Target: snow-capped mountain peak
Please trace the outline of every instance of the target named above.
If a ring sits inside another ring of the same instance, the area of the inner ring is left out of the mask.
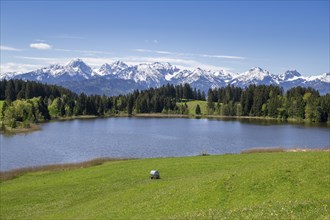
[[[107,75],[117,75],[122,71],[128,68],[129,66],[125,63],[122,61],[118,60],[110,64],[106,63],[101,66],[99,70],[95,71],[99,74],[98,75],[104,76]]]
[[[79,58],[76,58],[71,60],[64,66],[68,67],[72,67],[72,68],[86,65],[88,64],[85,64],[83,60]]]
[[[279,75],[279,79],[282,80],[287,80],[299,77],[301,77],[301,74],[296,70],[289,70],[284,73]]]
[[[79,75],[87,79],[91,76],[93,72],[91,67],[87,65],[84,61],[78,58],[70,61],[65,67],[65,73],[71,76],[74,76]]]
[[[103,76],[106,75],[111,74],[111,67],[108,63],[104,63],[106,64],[103,64],[100,68],[95,70],[95,72],[99,75]]]
[[[321,81],[325,82],[330,83],[330,72],[326,73],[324,73],[320,78]]]
[[[311,76],[306,78],[307,81],[316,81],[314,80],[328,83],[330,83],[330,73],[325,73],[319,76]],[[330,89],[330,84],[329,86],[329,91]]]
[[[105,63],[98,69],[93,69],[80,59],[73,59],[64,66],[57,64],[52,65],[32,71],[23,73],[0,73],[0,79],[16,79],[33,80],[61,85],[73,85],[78,81],[83,81],[82,85],[89,85],[89,81],[94,86],[103,91],[98,83],[113,82],[121,82],[121,90],[124,86],[127,90],[132,87],[142,89],[153,87],[158,87],[168,83],[176,85],[179,84],[189,83],[191,86],[206,92],[209,88],[222,87],[228,85],[232,85],[240,87],[245,87],[251,84],[260,85],[278,85],[282,87],[286,90],[296,86],[311,87],[318,89],[322,93],[329,93],[330,84],[330,72],[319,76],[304,77],[296,70],[289,70],[280,75],[271,75],[268,71],[258,67],[254,67],[247,71],[240,74],[230,72],[226,70],[205,70],[201,68],[197,68],[193,70],[185,69],[180,69],[168,63],[157,62],[151,63],[146,63],[130,66],[119,60],[110,64]],[[97,86],[93,80],[97,80]]]
[[[261,69],[263,68],[257,67],[253,67],[248,71],[238,75],[236,78],[243,79],[246,81],[251,80],[262,80],[266,77],[269,76],[269,72],[266,70]]]
[[[159,62],[155,62],[149,65],[157,69],[172,69],[173,67],[170,63],[166,62],[163,63]]]
[[[127,65],[127,64],[120,60],[113,62],[111,65],[112,68],[117,68],[124,69],[130,66]]]
[[[161,74],[164,75],[172,74],[179,71],[179,69],[171,64],[167,62],[162,63],[160,62],[155,62],[151,64],[149,64],[149,66],[150,68],[155,69]]]
[[[47,73],[45,74],[49,73],[54,76],[55,76],[63,74],[65,67],[59,64],[53,64],[47,67],[41,68],[40,71],[42,73]]]
[[[265,84],[263,85],[277,84],[276,80],[273,78],[267,70],[263,70],[263,69],[259,67],[256,67],[252,68],[248,71],[233,77],[233,80],[230,81],[230,84],[237,85],[241,87],[244,87],[251,84],[257,84],[255,85]]]
[[[193,74],[200,76],[204,75],[208,73],[208,71],[206,71],[198,67],[199,68],[196,68],[193,72]]]
[[[252,68],[247,72],[246,73],[250,75],[252,75],[256,77],[263,77],[269,75],[269,72],[266,70],[261,69],[263,68],[258,67],[254,67]]]
[[[254,67],[250,69],[249,72],[264,72],[264,70],[262,68],[258,67]]]

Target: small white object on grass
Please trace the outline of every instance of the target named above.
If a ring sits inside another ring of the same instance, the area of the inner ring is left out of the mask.
[[[150,173],[150,178],[153,179],[160,179],[160,175],[158,170],[151,170]]]

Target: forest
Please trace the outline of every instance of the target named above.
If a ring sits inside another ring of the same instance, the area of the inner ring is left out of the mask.
[[[246,116],[276,118],[285,120],[290,119],[312,122],[330,122],[330,94],[320,96],[319,92],[312,88],[296,87],[284,92],[282,88],[272,85],[268,86],[264,85],[251,85],[245,88],[230,86],[219,88],[209,89],[207,93],[193,88],[188,84],[180,85],[172,85],[168,84],[158,88],[152,88],[141,91],[137,90],[130,94],[111,97],[96,95],[77,94],[60,86],[43,84],[38,82],[30,81],[16,80],[4,80],[0,81],[0,113],[1,129],[21,127],[29,127],[31,123],[36,123],[58,118],[68,118],[76,116],[92,115],[102,117],[121,115],[133,115],[141,113],[188,114],[188,107],[186,103],[193,100],[199,100],[207,103],[207,112],[201,112],[199,104],[196,108],[196,115],[209,115],[232,116]]]

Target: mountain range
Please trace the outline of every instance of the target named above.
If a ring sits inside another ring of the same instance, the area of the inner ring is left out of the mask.
[[[225,70],[206,70],[199,68],[192,70],[178,68],[168,63],[163,63],[157,62],[149,64],[128,65],[122,61],[117,61],[111,64],[104,64],[99,68],[92,68],[80,59],[73,59],[65,65],[56,64],[28,72],[20,72],[1,73],[0,79],[19,79],[37,81],[50,84],[54,84],[63,86],[77,93],[115,95],[128,93],[138,89],[142,90],[152,87],[159,87],[165,84],[181,84],[188,83],[193,87],[206,92],[210,88],[223,87],[228,85],[232,85],[240,87],[245,87],[251,84],[260,85],[279,85],[285,90],[298,86],[307,87],[313,87],[322,94],[329,93],[330,87],[330,73],[325,73],[318,76],[303,77],[297,70],[289,70],[279,75],[270,74],[267,70],[262,69],[259,67],[255,67],[243,73],[235,73]]]

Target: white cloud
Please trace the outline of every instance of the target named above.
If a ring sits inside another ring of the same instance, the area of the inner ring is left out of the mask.
[[[10,62],[8,63],[4,63],[0,65],[0,70],[1,73],[12,72],[18,72],[22,73],[34,70],[39,68],[43,66],[39,65],[30,64],[18,63],[14,63]]]
[[[140,52],[153,52],[151,50],[143,49],[136,49],[133,51]]]
[[[63,60],[67,60],[69,58],[56,58],[40,57],[36,57],[20,56],[15,56],[14,58],[26,60],[31,60],[44,63],[49,64],[57,63],[63,61]]]
[[[19,49],[7,46],[1,45],[0,46],[0,50],[3,51],[21,51],[21,49]]]
[[[166,51],[153,50],[143,49],[135,49],[134,51],[138,52],[147,53],[165,54],[180,56],[191,57],[200,57],[211,58],[228,59],[238,60],[242,60],[246,59],[245,57],[237,56],[219,55],[200,54],[186,53],[182,53]]]
[[[105,51],[89,50],[78,50],[62,49],[55,49],[56,51],[69,52],[76,52],[80,53],[93,54],[112,54],[111,52]]]
[[[159,54],[171,54],[171,52],[165,51],[155,51]]]
[[[214,55],[200,54],[199,56],[203,57],[212,58],[228,59],[243,60],[246,58],[244,57],[235,56],[219,55]]]
[[[52,48],[52,46],[46,43],[33,43],[29,45],[31,46],[29,47],[36,49],[43,50],[47,50]]]
[[[150,53],[165,54],[170,54],[175,55],[178,53],[175,53],[167,51],[152,50],[144,49],[136,49],[133,51],[145,53]]]

